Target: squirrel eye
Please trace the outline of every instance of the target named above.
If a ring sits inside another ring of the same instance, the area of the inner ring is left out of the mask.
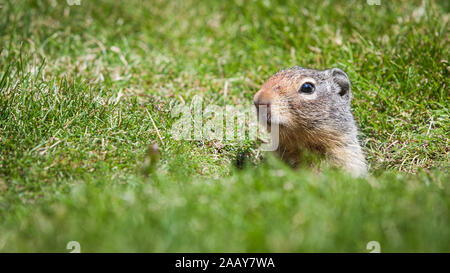
[[[300,86],[299,92],[310,94],[310,93],[314,92],[315,88],[313,84],[309,82],[304,83],[301,87]]]

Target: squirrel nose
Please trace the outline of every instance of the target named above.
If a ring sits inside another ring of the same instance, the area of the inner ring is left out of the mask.
[[[254,96],[253,102],[257,109],[260,106],[264,105],[269,108],[271,104],[271,97],[267,96],[265,93],[259,92]]]

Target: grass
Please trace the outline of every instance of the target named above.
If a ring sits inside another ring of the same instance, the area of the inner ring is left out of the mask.
[[[450,251],[449,121],[449,1],[381,1],[381,6],[372,6],[363,1],[170,1],[82,1],[80,6],[70,6],[64,1],[20,1],[0,1],[0,252],[66,252],[67,241],[79,241],[82,251],[163,251],[366,252],[367,241],[379,241],[383,252]],[[295,65],[317,68],[339,67],[345,70],[352,80],[354,114],[361,128],[361,138],[372,173],[366,178],[354,179],[337,170],[325,169],[320,174],[307,169],[292,170],[268,154],[263,162],[259,159],[257,142],[226,144],[215,141],[176,141],[169,132],[176,119],[171,114],[174,102],[190,102],[195,95],[201,95],[207,104],[238,105],[250,103],[253,95],[267,78],[280,69]],[[243,152],[249,159],[242,169],[236,168],[233,163]],[[148,146],[155,143],[159,145],[160,153],[158,162]]]

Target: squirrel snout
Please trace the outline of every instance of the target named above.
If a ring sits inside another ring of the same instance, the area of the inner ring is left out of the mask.
[[[272,96],[271,96],[266,92],[260,91],[256,93],[253,100],[255,106],[258,108],[263,105],[267,107],[270,107],[272,100]]]

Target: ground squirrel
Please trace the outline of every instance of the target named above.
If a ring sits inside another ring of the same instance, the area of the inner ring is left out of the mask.
[[[262,106],[267,107],[267,118],[264,122],[269,128],[275,124],[279,124],[279,145],[277,151],[281,158],[294,167],[300,163],[305,152],[317,152],[325,156],[330,162],[343,168],[356,176],[365,175],[367,167],[357,136],[358,132],[351,110],[351,99],[350,80],[345,72],[337,68],[326,70],[313,70],[296,66],[279,72],[271,77],[254,96],[254,104],[259,112]]]

